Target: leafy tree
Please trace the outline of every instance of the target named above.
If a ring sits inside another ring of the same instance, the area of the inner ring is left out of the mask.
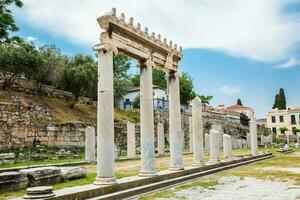
[[[196,93],[193,90],[193,82],[191,76],[186,72],[184,72],[180,77],[180,101],[181,105],[188,105],[189,102],[196,97]]]
[[[0,70],[2,71],[0,74],[0,79],[2,79],[2,89],[5,90],[10,87],[14,85],[19,79],[22,75],[28,78],[32,78],[37,71],[43,66],[43,61],[37,49],[31,44],[23,42],[19,44],[4,44],[0,45]]]
[[[243,106],[242,102],[238,97],[237,104],[238,105]]]
[[[11,5],[15,5],[16,7],[20,8],[24,5],[23,4],[21,0],[1,0],[0,3],[0,42],[1,46],[3,43],[9,43],[13,41],[20,42],[21,42],[21,39],[19,37],[15,36],[12,36],[11,38],[10,34],[19,30],[16,24],[15,25],[15,21],[11,11],[9,8]]]
[[[152,71],[153,85],[156,85],[162,88],[167,88],[167,82],[165,76],[165,72],[163,70],[155,68],[154,67]],[[140,74],[138,74],[134,76],[131,80],[131,81],[134,87],[135,86],[140,86]]]
[[[72,93],[75,97],[73,102],[70,106],[72,109],[78,101],[79,96],[84,96],[94,98],[97,93],[96,91],[97,87],[97,66],[95,62],[93,57],[80,54],[76,54],[75,56],[69,59],[67,64],[63,67],[60,85],[61,88]]]
[[[280,127],[282,128],[279,128],[281,133],[285,133],[285,131],[289,130],[285,127]]]
[[[66,56],[61,55],[60,49],[56,48],[55,45],[47,45],[40,47],[40,55],[44,62],[43,68],[42,66],[39,71],[36,72],[35,77],[35,78],[37,82],[37,88],[39,92],[42,92],[44,84],[58,86],[61,74],[64,67],[67,63],[68,60]]]
[[[209,104],[210,102],[213,98],[213,96],[212,96],[199,95],[197,96],[201,99],[202,103]]]
[[[129,58],[126,56],[119,54],[114,56],[114,105],[117,106],[118,106],[120,101],[125,94],[132,88],[132,83],[129,76],[128,72],[131,66],[130,62],[130,58]]]
[[[137,95],[133,100],[133,108],[139,109],[140,107],[140,95]]]

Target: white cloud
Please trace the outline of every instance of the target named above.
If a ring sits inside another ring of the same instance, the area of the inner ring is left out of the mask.
[[[285,69],[290,68],[298,66],[300,66],[300,59],[294,58],[296,57],[293,57],[289,58],[286,62],[279,65],[274,68],[278,68]]]
[[[25,39],[29,42],[35,42],[39,39],[38,38],[30,36],[29,36]]]
[[[132,16],[144,26],[150,27],[150,31],[163,34],[161,36],[166,36],[186,48],[203,48],[221,51],[234,56],[244,57],[256,60],[269,62],[278,61],[291,57],[294,52],[296,43],[300,41],[300,29],[299,14],[288,15],[282,11],[282,8],[291,2],[295,2],[299,0],[192,0],[188,1],[184,0],[153,0],[149,1],[131,0],[53,0],[24,0],[25,5],[22,9],[21,17],[29,23],[50,32],[55,35],[63,37],[77,44],[93,46],[98,41],[100,29],[96,22],[96,18],[108,11],[113,7],[117,7],[117,12],[124,12],[128,18]]]
[[[240,92],[240,87],[236,86],[222,85],[224,86],[222,86],[218,89],[217,90],[218,92],[224,95],[231,96]]]

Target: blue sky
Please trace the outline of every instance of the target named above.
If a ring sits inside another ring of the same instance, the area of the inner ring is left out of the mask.
[[[247,0],[243,1],[233,0],[204,0],[185,2],[184,0],[144,1],[130,0],[126,1],[106,0],[67,0],[63,1],[55,0],[51,1],[39,0],[24,0],[24,7],[20,9],[13,9],[17,24],[20,28],[19,35],[40,45],[47,44],[54,44],[66,54],[83,53],[93,54],[91,48],[97,41],[101,30],[94,19],[114,7],[139,19],[142,24],[146,24],[160,33],[167,36],[183,46],[183,59],[180,65],[182,71],[186,71],[192,76],[196,91],[201,94],[214,96],[212,105],[224,104],[228,106],[236,103],[238,96],[245,105],[254,108],[258,118],[262,118],[272,106],[275,94],[281,86],[285,89],[288,105],[300,105],[300,0],[288,0],[284,2],[277,0]]]

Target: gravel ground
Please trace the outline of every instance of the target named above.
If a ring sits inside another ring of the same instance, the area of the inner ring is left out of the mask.
[[[222,177],[218,179],[218,185],[206,189],[198,187],[182,190],[176,193],[175,197],[171,198],[172,199],[207,200],[294,200],[300,197],[300,187],[295,185],[292,181],[285,182],[264,180],[260,180],[253,178],[248,177],[241,179],[238,177],[232,176],[228,177]]]

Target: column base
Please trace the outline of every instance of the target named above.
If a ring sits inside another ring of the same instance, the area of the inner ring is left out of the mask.
[[[211,165],[214,164],[218,164],[222,162],[219,160],[211,160],[207,163]]]
[[[158,175],[156,171],[141,171],[139,174],[140,177],[150,177],[157,176]]]
[[[108,185],[112,185],[117,184],[116,178],[114,177],[110,178],[96,178],[95,182],[92,184],[97,185],[105,185],[103,186]]]
[[[200,162],[194,162],[192,165],[192,166],[197,167],[202,167],[207,165],[202,161]]]
[[[172,166],[168,169],[171,171],[180,171],[184,170],[184,166],[182,165],[180,166]]]

